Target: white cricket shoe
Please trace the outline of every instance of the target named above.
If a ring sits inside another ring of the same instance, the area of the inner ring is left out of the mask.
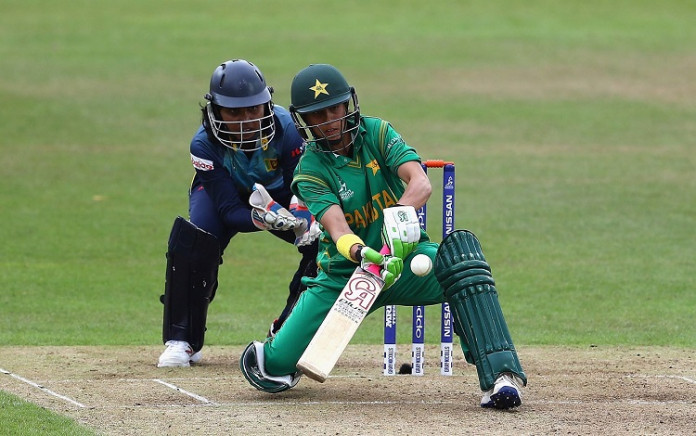
[[[521,405],[521,387],[523,383],[521,379],[512,373],[502,373],[496,380],[493,388],[484,393],[481,402],[481,407],[488,408],[507,409],[516,407]]]
[[[158,362],[157,367],[189,367],[191,363],[198,363],[202,357],[201,350],[195,353],[187,341],[181,341],[171,340],[164,343],[167,347],[160,357]]]

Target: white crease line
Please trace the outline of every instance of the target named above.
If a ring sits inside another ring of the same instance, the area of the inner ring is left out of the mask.
[[[382,401],[339,401],[335,400],[323,401],[306,401],[284,400],[282,401],[271,401],[225,402],[187,405],[177,404],[150,404],[136,406],[140,409],[152,410],[163,409],[182,409],[206,407],[236,408],[247,407],[259,407],[266,411],[275,407],[286,408],[290,407],[341,406],[379,406],[418,405],[443,406],[454,405],[458,406],[462,404],[461,400],[429,401],[402,401],[398,400],[390,401],[386,400]],[[625,404],[637,406],[678,406],[691,407],[694,402],[685,400],[671,401],[652,401],[621,399],[604,401],[588,400],[524,400],[522,406],[556,406],[561,405],[583,407],[587,405],[608,405]],[[100,406],[93,408],[100,410],[132,410],[134,406],[130,405]]]
[[[65,396],[59,394],[34,382],[15,374],[1,368],[0,367],[0,372],[9,375],[14,378],[32,386],[41,390],[44,392],[66,401],[81,408],[86,408],[87,406],[72,399]]]
[[[655,401],[632,399],[621,399],[601,401],[591,400],[592,401],[578,400],[535,400],[525,401],[523,400],[523,406],[531,404],[554,405],[552,404],[561,405],[574,405],[597,404],[607,404],[607,405],[623,403],[633,405],[665,406],[670,405],[692,405],[693,401],[683,400]]]
[[[679,379],[687,382],[692,384],[696,384],[696,380],[684,376],[666,375],[657,375],[656,378],[668,378]]]
[[[176,386],[159,379],[152,379],[154,382],[159,383],[165,386],[189,396],[201,402],[208,404],[214,405],[217,404],[209,400],[204,397],[198,395],[187,391]]]
[[[626,377],[631,378],[641,377],[644,378],[665,378],[682,380],[692,384],[696,384],[696,380],[684,376],[670,375],[651,375],[640,374],[636,375],[629,375]]]
[[[426,380],[429,378],[444,379],[471,378],[475,377],[475,374],[469,375],[454,375],[443,377],[438,373],[434,372],[425,374],[425,376],[421,377],[412,376],[411,374],[396,374],[392,376],[384,376],[383,374],[365,375],[331,375],[327,378],[332,379],[352,378],[365,379],[373,379],[386,380],[404,378],[409,378],[413,377],[414,380],[419,380],[417,379]]]
[[[376,406],[383,405],[387,406],[398,405],[460,405],[462,400],[425,401],[380,400],[362,401],[358,400],[352,401],[348,400],[344,401],[335,400],[319,401],[309,401],[284,400],[280,401],[274,401],[224,402],[216,403],[215,406],[224,407],[262,407],[266,408],[273,407],[304,406],[333,405],[344,406],[361,405],[371,405]],[[694,402],[686,400],[662,401],[656,401],[624,399],[600,401],[592,400],[523,400],[523,406],[528,405],[572,405],[583,406],[589,404],[625,404],[651,406],[657,406],[680,405],[691,406]],[[166,407],[170,408],[187,407],[192,407],[176,404],[163,404],[159,405],[148,405],[143,407]],[[133,407],[129,405],[123,407]]]

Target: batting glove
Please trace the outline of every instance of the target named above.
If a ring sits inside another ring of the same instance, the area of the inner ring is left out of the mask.
[[[388,254],[381,254],[375,250],[369,247],[362,247],[359,251],[360,263],[362,268],[369,272],[372,265],[377,265],[381,267],[379,275],[385,283],[385,290],[399,279],[403,271],[404,266],[403,261],[401,258]]]
[[[383,242],[389,247],[391,254],[404,260],[413,251],[420,239],[421,232],[420,223],[416,212],[414,206],[398,206],[383,209],[384,221],[382,229],[382,236]]]

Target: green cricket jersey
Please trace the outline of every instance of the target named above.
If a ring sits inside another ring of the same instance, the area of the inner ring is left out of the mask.
[[[322,151],[314,144],[308,146],[295,170],[291,190],[306,203],[310,212],[319,220],[330,206],[336,204],[340,206],[351,229],[370,247],[378,250],[382,247],[381,234],[384,208],[394,206],[405,190],[405,185],[397,174],[398,166],[409,161],[421,161],[413,147],[408,146],[388,122],[377,118],[363,116],[354,144],[352,158]],[[357,265],[339,254],[331,237],[326,233],[321,237],[318,258],[319,268],[328,274],[349,277]],[[424,231],[421,240],[427,237]]]
[[[388,122],[373,117],[361,117],[360,125],[354,144],[352,158],[326,153],[310,143],[295,170],[291,190],[307,204],[311,213],[320,219],[328,208],[335,204],[341,206],[351,230],[373,249],[382,248],[381,233],[384,208],[394,206],[405,190],[405,186],[397,174],[398,167],[405,162],[421,160],[414,149],[408,146]],[[333,241],[326,231],[321,239],[317,258],[319,269],[316,278],[303,277],[303,282],[307,286],[283,326],[272,340],[266,341],[264,346],[265,366],[269,374],[282,375],[294,373],[299,359],[356,267],[355,263],[339,254]],[[369,312],[388,304],[411,306],[436,304],[444,301],[444,293],[434,274],[418,277],[410,269],[410,260],[417,254],[424,254],[434,260],[439,245],[429,241],[426,233],[422,230],[420,242],[413,253],[404,260],[404,269],[399,280],[379,295]]]

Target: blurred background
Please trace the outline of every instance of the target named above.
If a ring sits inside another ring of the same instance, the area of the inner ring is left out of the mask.
[[[477,233],[493,271],[512,336],[518,344],[626,344],[696,346],[694,322],[696,247],[696,4],[689,1],[450,1],[302,1],[76,1],[4,0],[0,17],[0,147],[0,340],[6,345],[160,344],[166,242],[175,216],[187,216],[187,191],[192,175],[188,144],[200,121],[200,106],[214,68],[227,59],[244,58],[258,65],[275,91],[274,103],[287,107],[292,76],[310,63],[330,63],[338,67],[357,90],[363,114],[385,118],[426,159],[449,159],[457,164],[456,226]],[[264,337],[269,324],[284,305],[289,281],[299,258],[293,248],[264,233],[235,237],[224,256],[218,293],[209,313],[207,344],[241,344]],[[375,313],[357,335],[355,342],[381,342],[381,318]],[[439,240],[439,193],[436,188],[429,210],[432,239]],[[428,317],[430,343],[437,342],[436,315]],[[438,173],[432,170],[434,186],[439,187]]]

